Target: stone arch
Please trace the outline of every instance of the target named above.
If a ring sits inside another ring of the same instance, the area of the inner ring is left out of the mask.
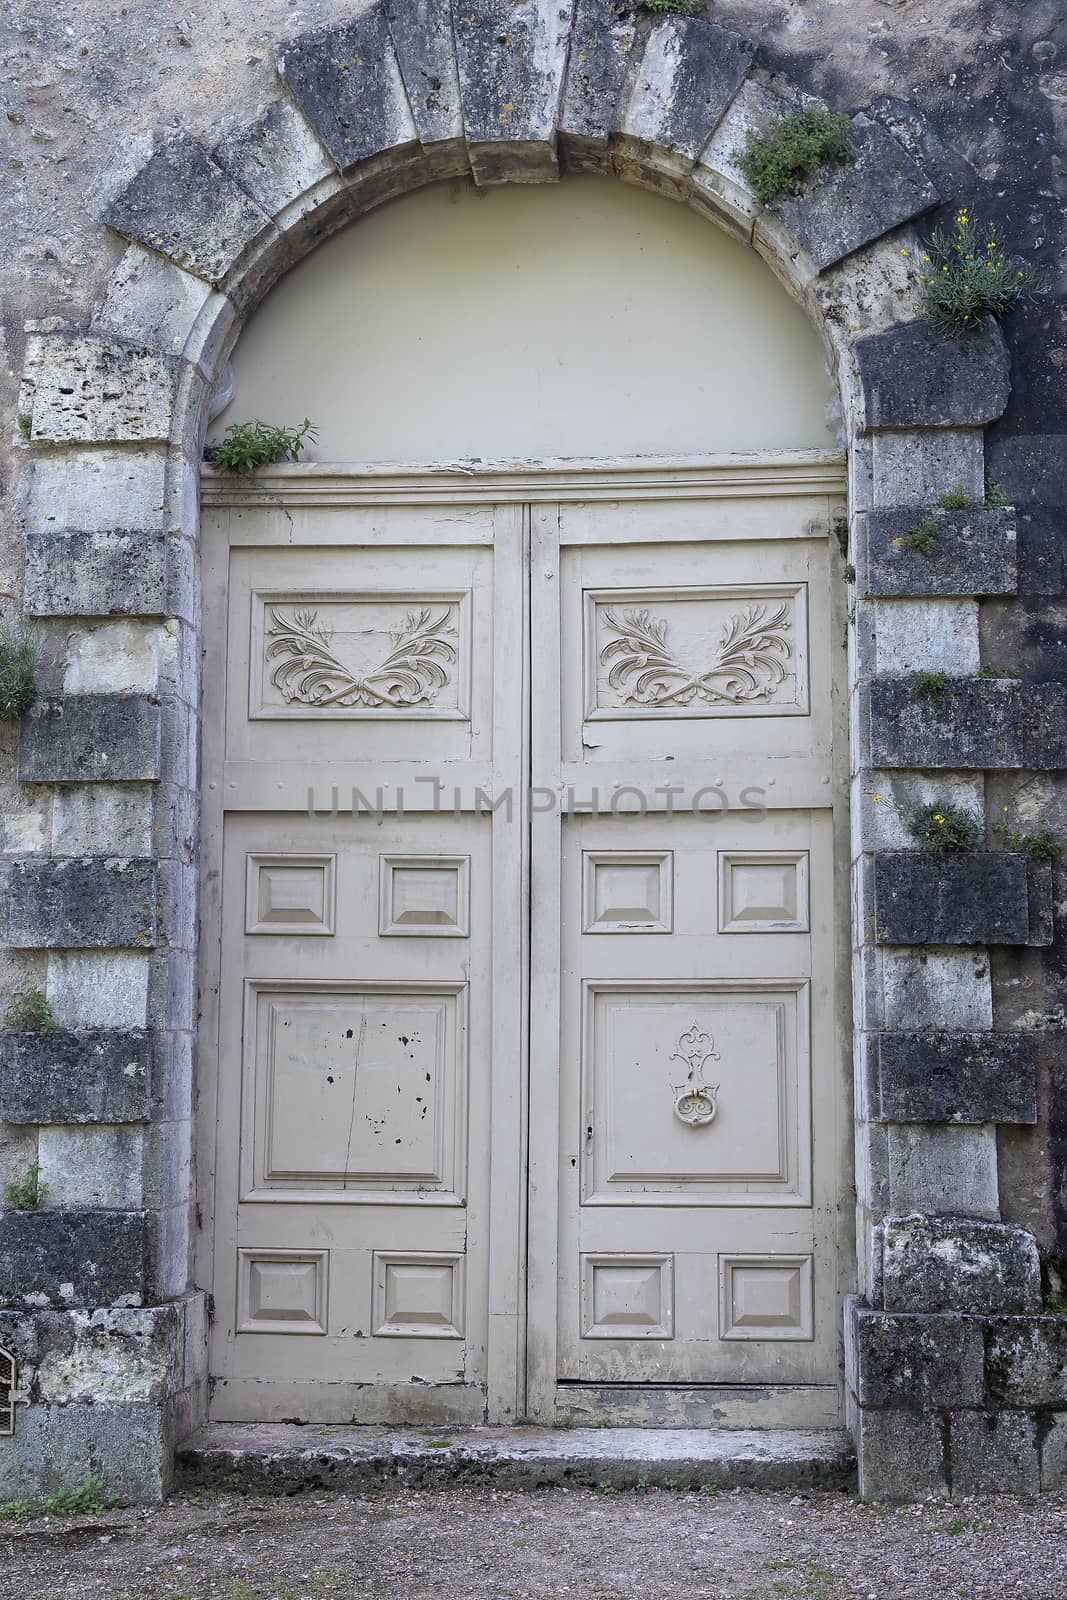
[[[746,132],[811,101],[760,71],[755,43],[699,17],[637,22],[626,5],[599,0],[513,9],[501,0],[392,0],[278,47],[282,97],[209,146],[181,133],[161,140],[138,171],[119,170],[104,183],[99,218],[128,244],[90,326],[31,325],[17,429],[26,458],[27,610],[42,618],[80,619],[87,643],[72,645],[80,669],[23,723],[19,762],[23,781],[63,786],[128,785],[138,804],[111,806],[109,847],[4,863],[8,943],[78,955],[92,979],[94,952],[117,952],[130,1003],[7,1051],[0,1112],[39,1124],[138,1127],[149,1185],[138,1203],[4,1217],[8,1302],[30,1284],[71,1318],[72,1340],[92,1338],[90,1305],[114,1304],[105,1337],[133,1398],[93,1421],[127,1447],[130,1475],[113,1486],[136,1496],[162,1488],[175,1435],[196,1416],[203,1374],[202,1299],[187,1283],[190,1207],[181,1131],[189,1115],[194,1014],[198,672],[195,548],[199,464],[208,398],[245,315],[288,268],[328,235],[385,201],[440,179],[468,176],[480,184],[554,182],[562,169],[611,173],[689,205],[757,249],[819,325],[839,383],[850,473],[850,544],[856,569],[852,683],[860,1294],[848,1313],[849,1394],[865,1492],[889,1496],[951,1486],[946,1408],[976,1419],[991,1402],[979,1376],[984,1316],[1040,1310],[1039,1266],[1032,1237],[997,1220],[994,1123],[1033,1120],[1033,1041],[992,1032],[988,971],[976,976],[973,946],[1048,941],[1049,883],[1017,856],[976,857],[971,878],[942,882],[878,809],[878,789],[975,798],[982,768],[1065,764],[1061,691],[978,680],[977,596],[1015,591],[1012,510],[984,507],[984,429],[1007,405],[1009,360],[998,329],[952,343],[912,316],[912,224],[942,199],[917,159],[875,118],[853,116],[856,163],[824,172],[803,195],[760,207],[734,159]],[[940,489],[962,483],[975,508],[959,515],[955,551],[916,570],[894,558],[894,542]],[[50,1459],[25,1458],[41,1483],[78,1476],[85,1440],[45,1382],[34,1439],[50,1439]],[[900,666],[918,636],[955,685],[940,702],[922,702]],[[162,1365],[150,1395],[134,1388],[131,1348],[149,1337]],[[41,1346],[35,1313],[24,1313],[14,1347],[24,1369]],[[906,1394],[896,1373],[906,1355],[915,1379]],[[939,1344],[950,1336],[960,1350],[946,1365]]]

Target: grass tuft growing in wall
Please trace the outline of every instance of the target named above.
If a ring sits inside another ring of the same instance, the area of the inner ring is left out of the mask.
[[[43,648],[43,641],[38,631],[21,620],[0,622],[0,721],[13,722],[31,708],[37,698],[36,675]]]
[[[941,855],[956,854],[975,849],[981,837],[981,829],[978,819],[961,807],[939,802],[933,802],[916,808],[904,815],[905,825],[915,842]]]
[[[12,996],[4,1012],[4,1025],[13,1032],[50,1034],[57,1030],[49,1001],[39,987],[35,986]]]
[[[749,133],[744,149],[734,154],[756,198],[764,205],[781,196],[799,193],[807,177],[826,164],[847,164],[855,159],[855,150],[850,137],[850,120],[848,115],[812,110],[785,117],[766,134]]]

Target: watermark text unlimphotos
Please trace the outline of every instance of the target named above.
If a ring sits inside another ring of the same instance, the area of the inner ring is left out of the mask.
[[[509,822],[523,815],[562,811],[597,817],[688,813],[708,818],[735,812],[757,821],[766,814],[765,789],[759,786],[743,786],[733,796],[724,782],[707,783],[696,788],[668,783],[647,788],[633,784],[615,784],[608,788],[531,786],[523,792],[510,785],[492,793],[483,788],[450,785],[435,776],[416,776],[410,789],[402,785],[377,787],[372,795],[355,786],[343,794],[339,785],[331,785],[328,797],[309,785],[307,792],[308,817],[368,816],[373,818],[430,812],[498,816]]]

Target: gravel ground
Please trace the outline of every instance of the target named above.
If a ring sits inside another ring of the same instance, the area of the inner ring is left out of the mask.
[[[1009,1600],[1067,1600],[1067,1497],[971,1500],[896,1508],[863,1504],[849,1494],[736,1491],[718,1494],[661,1491],[608,1493],[556,1488],[529,1493],[471,1489],[358,1496],[318,1493],[276,1500],[215,1493],[176,1495],[159,1509],[118,1511],[92,1518],[39,1520],[0,1531],[0,1598],[14,1600],[347,1600],[697,1600]]]

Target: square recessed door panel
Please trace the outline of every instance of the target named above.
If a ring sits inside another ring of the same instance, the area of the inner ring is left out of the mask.
[[[739,1340],[811,1340],[814,1336],[813,1305],[813,1261],[810,1255],[788,1256],[771,1255],[763,1256],[719,1255],[720,1338]]]
[[[374,1307],[373,1332],[376,1337],[441,1338],[463,1338],[463,1255],[437,1255],[426,1253],[397,1254],[381,1252],[374,1255]]]
[[[260,935],[328,935],[334,933],[336,855],[249,854],[246,858],[246,933]]]
[[[303,1251],[244,1248],[238,1252],[238,1333],[279,1333],[324,1335],[327,1331],[327,1300],[329,1252],[324,1250]]]
[[[649,852],[629,851],[583,851],[583,929],[585,933],[669,933],[673,925],[673,853],[666,850]]]
[[[469,856],[384,856],[380,857],[380,908],[379,931],[382,936],[435,937],[467,937],[469,933],[470,861]]]
[[[672,1339],[674,1323],[673,1258],[670,1254],[640,1255],[612,1254],[588,1254],[582,1257],[582,1294],[581,1337],[589,1339]]]
[[[719,932],[726,933],[804,932],[809,929],[808,876],[808,853],[804,851],[789,852],[719,852],[718,859],[719,898]]]
[[[807,984],[756,980],[736,983],[591,983],[586,986],[586,1106],[591,1107],[584,1145],[584,1195],[586,1204],[737,1204],[802,1203],[810,1184]]]
[[[407,1190],[454,1200],[462,1180],[466,1094],[465,987],[462,983],[365,986],[340,983],[296,984],[249,982],[246,1036],[249,1113],[254,1119],[252,1190],[256,1198],[291,1198],[290,1191],[303,1189],[339,1199],[397,1198]]]

